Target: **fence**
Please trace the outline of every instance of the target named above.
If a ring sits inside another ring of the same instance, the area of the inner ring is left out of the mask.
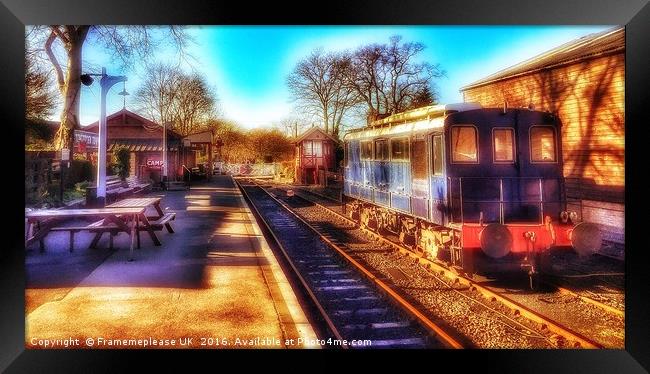
[[[276,163],[252,164],[230,164],[224,163],[222,166],[222,172],[229,175],[236,176],[250,176],[261,177],[265,176],[272,177],[280,173],[280,165]]]
[[[42,196],[46,194],[48,190],[48,186],[52,181],[51,165],[52,160],[48,158],[34,158],[27,155],[25,161],[25,198],[26,202],[38,201]]]

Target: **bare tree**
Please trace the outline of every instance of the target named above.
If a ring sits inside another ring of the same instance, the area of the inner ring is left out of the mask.
[[[227,163],[235,163],[244,162],[251,159],[252,156],[250,150],[249,139],[246,135],[245,131],[240,128],[237,124],[231,121],[219,120],[211,120],[208,123],[213,130],[216,138],[222,142],[222,145],[220,150],[223,161]]]
[[[334,61],[334,68],[337,73],[336,79],[334,81],[334,90],[332,110],[332,134],[338,139],[343,120],[350,109],[358,104],[362,103],[361,97],[356,90],[347,83],[345,77],[346,72],[349,67],[349,60],[346,54],[339,54]]]
[[[413,106],[415,101],[423,102],[427,91],[433,103],[435,95],[432,84],[433,79],[441,77],[445,74],[438,64],[434,65],[427,62],[415,62],[417,55],[425,49],[424,43],[412,42],[401,43],[401,36],[392,36],[388,44],[373,44],[360,47],[349,58],[345,75],[347,84],[357,92],[367,107],[368,122],[383,117],[403,111]]]
[[[38,51],[42,50],[46,55],[54,70],[59,91],[63,100],[63,107],[60,126],[55,138],[55,149],[70,148],[73,140],[73,130],[79,126],[79,103],[81,83],[80,77],[82,73],[82,50],[85,43],[89,40],[103,44],[107,50],[112,52],[112,57],[127,66],[136,61],[144,61],[151,55],[161,43],[168,42],[173,43],[182,53],[189,39],[183,28],[172,26],[166,28],[168,35],[157,35],[152,29],[162,29],[161,27],[143,26],[74,25],[51,25],[49,26],[35,26],[41,33],[31,30],[26,33],[26,38],[32,38],[27,43],[33,46],[40,44]],[[66,60],[66,64],[62,65],[57,57],[57,46],[62,50]],[[44,37],[39,39],[39,35]]]
[[[47,71],[37,65],[31,56],[26,55],[25,62],[25,118],[31,120],[44,119],[52,113],[57,101],[57,93],[51,89],[50,77]]]
[[[289,137],[295,139],[307,129],[312,126],[313,118],[306,116],[292,115],[281,119],[277,125],[278,128],[283,129],[285,133]]]
[[[357,102],[358,96],[351,86],[345,84],[343,78],[344,70],[349,65],[343,54],[324,53],[322,49],[316,49],[307,57],[299,62],[287,79],[287,84],[299,109],[317,116],[322,122],[325,131],[337,135],[340,124],[347,110]]]
[[[355,90],[363,101],[367,106],[367,114],[372,117],[377,116],[382,110],[382,100],[386,96],[382,94],[386,76],[385,71],[386,61],[385,46],[378,44],[372,44],[358,48],[352,55],[348,56],[347,67],[345,71],[345,80],[348,86]]]
[[[394,36],[390,38],[390,43],[387,49],[386,48],[390,80],[390,84],[387,91],[388,101],[387,110],[391,115],[404,110],[411,106],[416,97],[421,100],[430,88],[430,84],[433,78],[441,78],[445,73],[440,69],[439,64],[433,65],[427,62],[416,63],[412,60],[425,48],[424,44],[420,43],[407,42],[400,45],[401,36]]]
[[[180,79],[174,97],[174,104],[172,108],[174,115],[174,129],[180,134],[185,136],[197,131],[210,117],[214,112],[216,100],[216,96],[201,76],[196,74],[192,76],[180,75]]]
[[[177,67],[164,64],[158,64],[148,71],[145,77],[143,85],[136,91],[135,100],[140,110],[160,124],[169,124],[171,128],[182,135],[187,135],[207,126],[215,111],[216,95],[201,76],[195,74],[191,76],[185,74]]]
[[[265,162],[269,161],[274,162],[291,160],[293,156],[293,144],[290,138],[277,129],[258,128],[250,130],[246,134],[248,141],[249,151],[249,155],[253,157],[257,162]]]
[[[173,123],[175,114],[174,109],[174,105],[177,94],[177,88],[181,79],[179,70],[171,65],[163,64],[157,64],[148,70],[144,78],[144,84],[138,88],[134,96],[135,102],[146,115],[157,123],[161,124]]]

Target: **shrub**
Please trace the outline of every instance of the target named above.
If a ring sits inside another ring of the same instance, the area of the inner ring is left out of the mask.
[[[93,184],[89,181],[81,181],[83,182],[76,183],[74,189],[76,192],[85,194],[86,188],[92,185]]]
[[[127,147],[119,147],[113,151],[113,165],[114,163],[113,169],[116,175],[118,175],[123,181],[127,178],[129,174],[130,157],[130,153]]]
[[[70,166],[66,173],[65,180],[66,184],[66,188],[71,188],[78,183],[85,181],[90,181],[94,179],[94,174],[95,169],[90,161],[82,160],[75,159],[70,162]]]

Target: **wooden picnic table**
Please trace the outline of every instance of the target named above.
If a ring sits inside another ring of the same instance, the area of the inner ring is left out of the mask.
[[[143,220],[144,229],[148,231],[155,243],[156,239],[154,239],[155,235],[152,231],[161,230],[165,227],[169,233],[175,233],[171,226],[170,221],[175,219],[175,213],[164,213],[160,206],[162,198],[158,197],[145,197],[143,198],[128,198],[114,203],[107,206],[109,208],[113,208],[152,207],[156,210],[157,215],[153,216],[147,216],[145,221]],[[140,226],[137,227],[137,237],[138,249],[140,245]]]
[[[164,216],[164,212],[160,207],[160,203],[163,198],[157,197],[144,197],[142,198],[129,198],[121,200],[106,206],[108,208],[119,208],[142,207],[147,207],[151,206],[155,208],[155,209],[159,216],[152,216],[147,218],[152,219],[158,219]]]
[[[131,237],[130,256],[129,260],[133,260],[133,250],[140,220],[144,220],[145,224],[148,222],[145,214],[146,207],[112,208],[87,209],[40,210],[27,212],[25,216],[29,224],[25,247],[39,240],[41,251],[44,251],[44,238],[52,231],[69,231],[71,234],[70,248],[72,251],[74,234],[75,232],[84,230],[96,232],[96,235],[90,247],[95,247],[101,236],[104,232],[111,232],[111,247],[112,241],[113,233],[121,232],[125,232]],[[86,217],[99,217],[101,220],[90,225],[81,227],[55,227],[62,220],[72,218],[83,218]],[[153,234],[154,243],[159,246],[160,244],[152,229],[149,233]]]

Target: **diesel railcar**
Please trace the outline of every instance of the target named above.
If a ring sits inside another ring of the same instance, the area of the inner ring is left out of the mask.
[[[563,181],[559,119],[554,114],[522,108],[484,108],[475,103],[430,106],[397,114],[374,122],[365,127],[347,132],[344,137],[344,198],[349,216],[365,227],[397,237],[405,245],[427,257],[446,261],[470,274],[480,271],[504,271],[512,267],[525,268],[531,276],[536,273],[543,256],[551,247],[572,247],[582,255],[599,249],[602,234],[596,225],[579,221],[581,212],[569,210]]]

